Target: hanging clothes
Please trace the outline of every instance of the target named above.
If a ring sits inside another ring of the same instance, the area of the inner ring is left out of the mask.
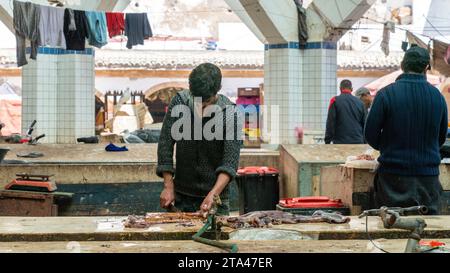
[[[419,38],[415,35],[409,31],[406,31],[406,34],[409,44],[414,45],[418,45],[420,47],[428,49],[428,45],[425,43]]]
[[[432,65],[434,70],[447,77],[450,77],[450,65],[446,62],[446,58],[448,50],[450,46],[450,45],[441,41],[434,39],[433,38],[432,57]]]
[[[107,30],[106,17],[104,12],[85,11],[85,14],[87,19],[88,25],[89,39],[89,44],[95,47],[100,48],[107,44]]]
[[[390,21],[389,21],[384,24],[383,35],[383,39],[381,43],[381,48],[387,57],[388,56],[390,52],[389,48],[390,38],[390,32],[395,33],[395,23]]]
[[[86,40],[89,36],[89,33],[87,19],[84,11],[68,9],[66,9],[64,15],[64,33],[66,41],[66,50],[85,50],[85,46]]]
[[[402,52],[406,52],[408,49],[409,43],[407,41],[403,41],[401,47],[401,49],[404,51]]]
[[[447,48],[447,50],[445,56],[445,61],[449,66],[450,64],[450,44]]]
[[[28,64],[26,57],[26,45],[25,43],[26,39],[30,40],[31,48],[30,59],[36,59],[39,39],[40,6],[29,2],[20,2],[15,0],[13,3],[13,25],[15,30],[16,44],[17,63],[18,67]]]
[[[115,12],[107,12],[105,13],[106,17],[107,25],[109,36],[111,38],[118,35],[122,35],[124,30],[125,30],[125,24],[124,15],[123,13]]]
[[[153,36],[151,28],[149,23],[148,18],[146,13],[127,13],[125,19],[125,34],[128,39],[126,47],[130,49],[135,45],[144,45],[144,39],[147,39]]]
[[[298,28],[299,44],[303,46],[307,45],[308,36],[308,32],[306,20],[306,10],[303,6],[303,5],[302,1],[298,0],[294,0],[294,2],[297,8],[298,18]]]
[[[40,6],[39,36],[39,46],[44,46],[61,47],[66,48],[66,42],[64,34],[64,9],[60,8],[56,8],[48,6]]]

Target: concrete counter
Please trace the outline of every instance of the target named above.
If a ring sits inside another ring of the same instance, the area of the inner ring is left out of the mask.
[[[375,174],[373,170],[359,167],[349,167],[342,165],[330,166],[322,168],[320,178],[320,191],[321,195],[329,196],[330,198],[341,199],[345,205],[349,207],[352,215],[358,215],[364,210],[373,208],[373,185]],[[449,169],[450,165],[444,164],[440,164],[440,181],[444,191],[442,198],[442,203],[441,214],[450,214],[450,184]]]
[[[333,166],[344,163],[348,156],[356,156],[364,153],[371,147],[367,145],[283,145],[280,149],[281,183],[281,196],[285,198],[303,196],[320,195],[320,171],[322,167],[329,166]]]
[[[159,204],[159,196],[163,186],[161,178],[156,175],[157,157],[157,144],[121,144],[117,146],[126,145],[129,151],[125,152],[108,152],[104,150],[106,144],[40,144],[36,145],[18,144],[0,144],[0,148],[11,148],[5,160],[19,160],[26,161],[26,164],[0,164],[0,187],[3,187],[14,179],[16,173],[53,174],[53,180],[57,183],[58,191],[74,192],[73,202],[61,212],[61,215],[110,215],[141,214],[151,211],[160,211]],[[279,152],[260,149],[242,149],[241,153],[240,166],[262,166],[279,167]],[[233,182],[230,186],[231,194],[231,206],[234,211],[238,209],[237,185]],[[43,153],[45,157],[35,158],[19,158],[15,154],[33,151]]]
[[[175,224],[158,224],[146,229],[128,229],[123,227],[121,223],[125,217],[0,217],[0,241],[6,242],[23,241],[33,242],[38,241],[118,241],[161,240],[191,240],[191,236],[204,225],[200,222],[191,227],[185,227]],[[313,223],[295,224],[274,225],[273,229],[297,231],[301,234],[314,240],[363,240],[367,238],[365,230],[365,220],[352,216],[350,222],[346,224]],[[450,216],[424,216],[427,226],[423,234],[422,238],[450,238]],[[372,238],[404,239],[408,237],[408,231],[393,229],[385,229],[379,217],[369,217],[368,227]],[[224,228],[223,233],[225,237],[234,229]]]
[[[0,242],[0,253],[226,253],[221,249],[192,241],[82,241],[74,242],[61,241],[57,242]],[[239,253],[382,253],[377,249],[367,240],[330,240],[298,241],[273,240],[269,241],[226,241],[238,244]],[[376,242],[378,246],[391,253],[401,253],[405,251],[406,239],[378,239]],[[450,239],[435,239],[437,240],[450,245]]]

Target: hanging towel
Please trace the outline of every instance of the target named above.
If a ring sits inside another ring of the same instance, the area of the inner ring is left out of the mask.
[[[128,39],[126,47],[130,49],[135,45],[144,45],[144,39],[147,39],[153,36],[151,28],[149,23],[148,18],[146,13],[127,13],[125,19],[125,34]]]
[[[13,25],[15,30],[16,44],[17,63],[18,67],[28,64],[26,57],[26,45],[25,43],[26,39],[30,40],[31,45],[31,49],[30,58],[35,60],[37,56],[37,51],[39,39],[40,6],[29,2],[20,2],[15,0],[13,3]]]
[[[383,35],[383,39],[381,43],[381,48],[387,57],[388,56],[390,52],[389,48],[390,38],[390,32],[395,33],[395,23],[390,21],[389,21],[384,24]]]
[[[64,9],[60,8],[56,8],[48,6],[40,6],[39,36],[39,45],[42,46],[61,47],[66,48],[66,42],[64,34]]]
[[[406,31],[406,34],[409,44],[414,45],[418,45],[420,47],[428,49],[428,45],[425,43],[419,38],[409,31]]]
[[[100,48],[107,44],[107,30],[106,17],[104,12],[85,11],[85,14],[87,19],[88,25],[89,36],[88,38],[89,44],[95,47]]]
[[[299,36],[298,34],[299,40],[299,44],[303,46],[307,44],[308,37],[308,32],[306,20],[306,10],[303,6],[303,5],[302,1],[297,0],[293,0],[297,8],[298,18],[298,30]]]
[[[105,15],[106,15],[107,25],[109,36],[111,38],[118,35],[122,35],[124,30],[125,30],[125,24],[124,15],[123,13],[115,12],[106,12]]]
[[[67,9],[66,8],[64,16],[64,32],[66,40],[66,48],[69,50],[85,50],[85,46],[86,40],[89,36],[87,19],[84,11]],[[71,13],[73,13],[73,18],[75,22],[75,30],[71,30],[70,27],[72,22]]]

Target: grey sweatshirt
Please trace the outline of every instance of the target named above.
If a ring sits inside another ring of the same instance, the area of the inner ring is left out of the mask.
[[[30,59],[36,59],[39,39],[39,33],[38,29],[40,18],[40,6],[29,2],[21,2],[15,0],[13,3],[13,25],[15,30],[15,34],[17,46],[17,64],[19,67],[27,64],[26,55],[26,45],[25,43],[26,39],[30,40],[31,46],[31,50]]]
[[[66,42],[63,29],[64,27],[64,14],[65,10],[62,8],[56,8],[48,6],[40,6],[39,36],[39,45],[44,46],[61,47],[65,49],[66,47]]]

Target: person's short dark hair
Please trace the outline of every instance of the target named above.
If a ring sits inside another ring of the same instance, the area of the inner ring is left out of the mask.
[[[346,79],[344,80],[342,80],[340,84],[340,88],[341,90],[344,89],[352,89],[352,82],[350,80]]]
[[[202,97],[203,102],[204,101],[216,95],[221,88],[222,75],[220,68],[213,64],[209,63],[203,63],[194,68],[189,77],[189,88],[192,95],[196,97]]]
[[[423,73],[427,68],[430,64],[430,56],[429,51],[425,49],[417,46],[414,46],[407,50],[401,63],[401,67],[403,71],[403,72],[407,73],[410,72],[419,73]]]

